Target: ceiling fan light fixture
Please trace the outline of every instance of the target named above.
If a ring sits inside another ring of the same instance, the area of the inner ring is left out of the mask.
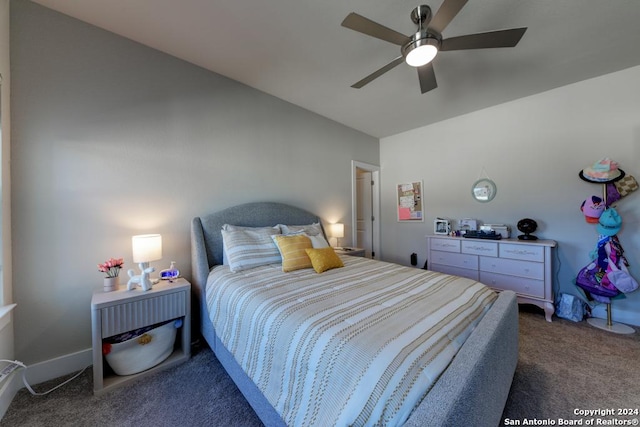
[[[429,63],[434,59],[438,52],[439,43],[437,39],[430,37],[424,38],[413,41],[407,45],[404,49],[405,60],[407,64],[413,67],[420,67]]]
[[[342,26],[358,32],[401,47],[402,54],[369,75],[352,85],[353,88],[361,88],[404,62],[408,65],[417,69],[421,94],[437,88],[437,84],[434,69],[430,64],[437,55],[439,50],[450,51],[511,47],[517,45],[528,28],[516,28],[465,35],[444,39],[441,34],[469,0],[443,0],[434,16],[429,6],[421,5],[411,11],[411,21],[419,27],[412,35],[405,35],[382,25],[354,12],[350,13],[342,22]]]

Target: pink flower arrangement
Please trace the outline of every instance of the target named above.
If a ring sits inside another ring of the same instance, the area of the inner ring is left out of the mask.
[[[98,271],[105,273],[107,278],[112,278],[118,276],[120,271],[124,264],[123,258],[116,259],[110,258],[102,264],[98,264]]]

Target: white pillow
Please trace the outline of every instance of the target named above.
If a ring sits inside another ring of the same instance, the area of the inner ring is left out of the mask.
[[[222,227],[222,230],[230,231],[245,230],[255,231],[260,230],[274,230],[277,232],[273,234],[280,234],[280,228],[278,225],[270,227],[252,227],[240,226],[228,224],[224,224]],[[223,265],[230,265],[227,258],[226,251],[223,243]]]
[[[222,229],[223,246],[231,272],[236,272],[268,264],[281,263],[282,259],[278,249],[271,238],[272,234],[280,234],[279,230],[272,227],[265,229],[237,229],[233,231]]]
[[[298,235],[304,235],[310,238],[313,248],[324,248],[330,246],[327,241],[321,233],[317,235],[308,235],[304,230],[296,231],[284,234],[282,234],[287,236]],[[275,243],[275,238],[272,237]],[[282,227],[282,225],[279,226]],[[288,226],[283,226],[286,227]]]
[[[327,241],[321,234],[318,235],[312,236],[307,235],[311,240],[313,248],[324,248],[329,247],[329,245]]]
[[[309,236],[323,235],[322,228],[319,222],[306,225],[290,225],[278,224],[282,232],[282,234],[286,235],[291,234],[302,231]]]
[[[243,230],[256,231],[276,231],[280,235],[280,227],[277,225],[273,226],[257,227],[239,226],[230,224],[225,224],[222,226],[222,230],[231,231]]]

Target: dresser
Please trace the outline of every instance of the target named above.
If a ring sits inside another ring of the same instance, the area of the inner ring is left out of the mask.
[[[550,322],[555,309],[554,304],[552,254],[558,243],[552,240],[523,241],[514,239],[492,240],[428,235],[427,239],[428,253],[428,269],[435,271],[469,278],[479,281],[496,290],[512,290],[517,293],[518,302],[538,305],[545,311],[546,320]]]

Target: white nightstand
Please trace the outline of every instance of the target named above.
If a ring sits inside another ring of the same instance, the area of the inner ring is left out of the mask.
[[[94,394],[101,394],[111,388],[122,385],[132,380],[140,378],[156,371],[170,367],[189,359],[190,355],[190,307],[191,297],[190,292],[191,284],[183,278],[179,278],[171,283],[167,281],[161,281],[153,286],[152,290],[143,291],[139,288],[128,291],[124,285],[114,292],[97,292],[93,295],[91,304]],[[179,331],[173,353],[165,360],[159,364],[145,371],[135,374],[124,376],[119,376],[112,373],[106,364],[102,352],[103,339],[126,332],[165,321],[183,317],[183,325]]]
[[[356,256],[361,257],[365,257],[365,249],[363,248],[347,247],[341,247],[339,248],[334,248],[334,249],[337,254],[344,255]]]

